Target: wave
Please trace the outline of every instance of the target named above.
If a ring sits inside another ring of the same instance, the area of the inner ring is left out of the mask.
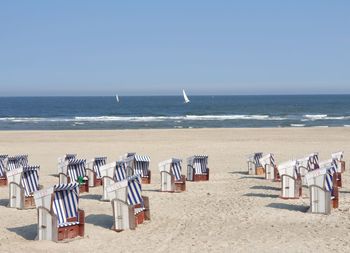
[[[343,120],[350,119],[350,116],[329,116],[326,114],[315,114],[313,115],[307,114],[302,116],[306,119],[301,120],[304,121],[312,120],[310,121],[321,120]]]
[[[289,118],[283,118],[283,117],[264,115],[187,115],[185,116],[78,116],[70,118],[50,117],[52,118],[28,117],[6,117],[0,118],[0,121],[11,122],[20,122],[24,123],[37,122],[72,122],[76,123],[81,122],[145,122],[170,121],[174,121],[177,123],[184,121],[212,121],[235,120],[285,120]]]
[[[303,127],[306,125],[304,124],[292,124],[289,126],[294,127]]]

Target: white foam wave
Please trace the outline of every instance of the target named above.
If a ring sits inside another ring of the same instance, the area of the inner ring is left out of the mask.
[[[303,127],[306,125],[304,124],[292,124],[289,126],[296,127]]]
[[[310,115],[306,114],[308,115],[303,115],[304,118],[307,118],[302,120],[303,121],[307,121],[312,120],[310,121],[321,120],[341,120],[350,119],[350,116],[329,116],[326,114],[320,114]]]

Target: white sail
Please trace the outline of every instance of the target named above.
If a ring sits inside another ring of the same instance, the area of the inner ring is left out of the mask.
[[[184,103],[189,103],[190,101],[186,94],[184,88],[183,91]]]
[[[116,95],[116,99],[119,104],[119,97],[117,93]]]

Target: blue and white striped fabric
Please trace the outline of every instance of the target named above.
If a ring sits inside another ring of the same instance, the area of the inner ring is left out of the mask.
[[[147,177],[149,174],[149,167],[150,157],[146,156],[135,155],[134,157],[135,161],[135,166],[134,173],[135,175],[139,175],[142,177]]]
[[[126,179],[126,166],[125,162],[118,162],[116,163],[115,180],[118,182]]]
[[[74,160],[68,161],[67,171],[69,176],[71,180],[71,182],[76,182],[78,181],[78,177],[84,177],[86,176],[86,172],[85,168],[86,160],[84,159],[76,159]]]
[[[39,190],[39,177],[38,172],[40,168],[40,166],[25,166],[27,167],[23,167],[23,172],[21,180],[21,183],[24,188],[25,194],[26,197],[30,196],[35,192]]]
[[[254,156],[254,160],[257,167],[260,167],[261,166],[260,161],[261,157],[262,159],[263,153],[261,152],[257,152],[259,153],[255,153]]]
[[[333,189],[333,178],[331,174],[328,173],[326,174],[325,187],[328,192],[331,192]]]
[[[97,178],[101,178],[101,173],[99,168],[104,165],[106,164],[107,157],[97,157],[94,159],[93,168],[93,169],[97,176]]]
[[[76,158],[77,154],[66,154],[65,157],[65,161],[75,160],[74,159]]]
[[[143,204],[143,200],[141,195],[142,191],[141,183],[139,178],[138,176],[135,176],[128,178],[128,204],[133,205],[139,204]]]
[[[177,181],[180,181],[181,179],[181,170],[182,170],[181,166],[181,162],[180,160],[178,161],[174,161],[172,164],[172,172],[175,177],[176,182]]]
[[[276,166],[275,159],[274,160],[274,155],[272,154],[271,153],[270,158],[271,165]]]
[[[0,155],[0,177],[4,177],[5,175],[5,162],[4,160],[9,156],[5,155]]]
[[[17,156],[8,157],[7,168],[8,171],[10,171],[14,169],[18,168],[22,166],[28,166],[28,155],[15,155]]]
[[[195,155],[193,161],[193,166],[195,170],[195,174],[199,175],[203,174],[207,174],[207,168],[208,160],[208,156],[199,155]]]
[[[78,193],[78,184],[63,184],[54,186],[55,191],[54,194],[54,198],[52,206],[54,212],[57,216],[58,222],[58,227],[62,227],[71,225],[78,224],[78,221],[71,222],[67,222],[67,218],[73,218],[78,216],[78,204],[79,200]]]
[[[318,163],[319,165],[319,161],[318,154],[316,153],[314,153],[313,156],[310,157],[310,166],[309,168],[313,170],[316,169],[318,169],[319,168]]]

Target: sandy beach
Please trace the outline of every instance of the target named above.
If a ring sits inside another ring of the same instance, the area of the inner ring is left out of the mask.
[[[58,178],[53,175],[57,172],[57,158],[66,153],[77,153],[79,157],[88,159],[101,155],[107,156],[109,162],[116,160],[122,155],[129,151],[151,156],[152,183],[143,187],[143,194],[150,198],[152,220],[141,225],[135,230],[118,233],[111,230],[112,222],[112,208],[110,203],[99,201],[102,191],[102,187],[90,189],[90,193],[81,194],[80,207],[85,210],[86,220],[85,237],[66,243],[56,243],[48,241],[35,241],[37,226],[36,209],[20,210],[7,208],[8,200],[8,188],[0,187],[0,252],[92,252],[98,250],[102,252],[286,252],[350,252],[350,188],[349,184],[350,128],[261,128],[259,129],[199,129],[151,130],[82,131],[0,131],[0,154],[28,154],[30,165],[41,165],[40,182],[45,187],[58,183]],[[321,160],[329,159],[331,152],[344,150],[347,169],[343,177],[343,186],[340,190],[339,209],[333,210],[329,216],[306,213],[310,199],[283,200],[278,197],[280,193],[280,183],[270,182],[258,176],[247,175],[246,155],[255,151],[270,152],[274,153],[278,163],[294,158],[300,158],[311,152],[319,152]],[[159,193],[160,177],[157,163],[172,157],[185,158],[195,154],[205,154],[209,156],[210,182],[187,182],[187,191],[183,193]]]

